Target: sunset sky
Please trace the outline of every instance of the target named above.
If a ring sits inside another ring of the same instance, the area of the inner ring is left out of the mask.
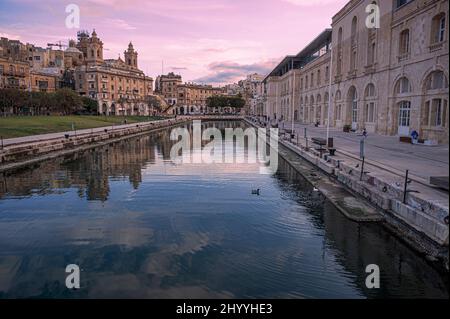
[[[50,42],[62,41],[67,44],[69,38],[76,38],[77,29],[66,29],[65,24],[66,15],[65,8],[70,3],[78,4],[81,11],[80,28],[91,32],[94,28],[104,44],[104,58],[117,58],[127,47],[129,40],[133,42],[135,48],[139,53],[139,67],[149,75],[155,77],[161,73],[163,60],[165,73],[173,71],[182,75],[184,81],[204,82],[216,85],[234,82],[253,72],[265,74],[285,55],[297,53],[324,29],[330,26],[331,18],[348,0],[150,0],[146,1],[130,0],[84,0],[80,1],[42,0],[0,0],[0,36],[31,43],[44,47]]]

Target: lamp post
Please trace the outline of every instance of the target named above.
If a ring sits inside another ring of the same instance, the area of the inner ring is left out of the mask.
[[[329,95],[327,121],[327,129],[326,138],[328,144],[329,135],[331,133],[329,132],[330,128],[330,115],[332,104],[332,82],[333,62],[333,49],[330,43],[331,49],[330,48],[331,54],[330,60],[329,77]]]

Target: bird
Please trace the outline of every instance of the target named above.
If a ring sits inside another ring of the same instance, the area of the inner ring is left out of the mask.
[[[259,188],[257,189],[252,190],[252,194],[254,195],[258,195],[259,197],[260,193],[260,189]]]

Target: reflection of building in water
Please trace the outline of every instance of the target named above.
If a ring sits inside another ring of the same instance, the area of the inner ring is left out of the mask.
[[[355,276],[355,284],[364,296],[375,298],[383,298],[383,296],[402,297],[395,294],[399,292],[398,287],[402,287],[401,291],[413,291],[417,285],[418,278],[429,278],[424,284],[427,291],[423,295],[439,297],[445,289],[446,285],[439,276],[439,272],[431,271],[431,266],[423,259],[418,259],[415,253],[393,235],[389,233],[378,224],[360,224],[350,221],[318,192],[313,192],[312,187],[297,171],[284,160],[280,158],[278,176],[280,180],[280,190],[288,192],[295,192],[293,199],[299,200],[300,204],[309,208],[311,216],[310,222],[314,223],[316,229],[323,229],[325,237],[323,245],[323,253],[331,256],[349,273]],[[366,279],[369,274],[365,272],[366,266],[373,264],[379,265],[381,276],[381,288],[370,290],[364,284]],[[395,252],[395,256],[385,257],[388,252]],[[320,205],[322,209],[314,209]],[[389,286],[383,283],[389,281]]]
[[[59,189],[78,188],[80,197],[85,196],[89,200],[107,200],[110,192],[110,178],[122,178],[128,176],[131,183],[136,189],[142,181],[141,170],[147,164],[155,164],[155,148],[150,146],[152,136],[147,136],[116,143],[103,147],[44,162],[36,166],[4,173],[0,179],[0,198],[7,196],[30,196],[34,194],[46,194],[55,192]]]

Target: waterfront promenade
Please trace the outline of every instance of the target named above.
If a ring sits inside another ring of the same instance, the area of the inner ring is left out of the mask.
[[[365,154],[367,163],[390,172],[401,176],[405,174],[406,170],[410,170],[410,176],[415,180],[427,184],[430,176],[449,176],[449,145],[426,146],[422,145],[416,145],[400,142],[398,136],[387,136],[371,133],[365,140]],[[330,128],[330,135],[334,140],[334,145],[337,150],[338,154],[344,155],[359,161],[360,149],[360,140],[363,138],[360,132],[354,132],[346,133],[341,130],[334,128]],[[295,132],[299,132],[300,140],[304,142],[304,136],[305,128],[309,139],[315,137],[326,138],[326,127],[316,127],[313,125],[304,125],[296,122],[294,125]],[[291,123],[285,123],[284,128],[290,130],[292,126]],[[283,124],[279,127],[283,130]]]

